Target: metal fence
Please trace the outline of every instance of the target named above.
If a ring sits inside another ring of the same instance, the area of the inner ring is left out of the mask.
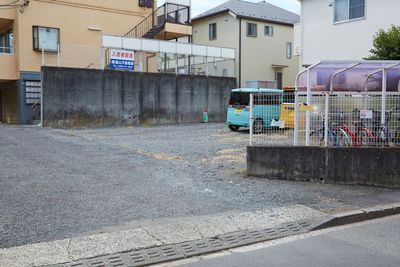
[[[0,53],[7,54],[14,54],[14,47],[12,46],[4,46],[6,47],[0,46]]]
[[[233,59],[202,56],[192,56],[180,54],[171,54],[159,53],[155,55],[158,59],[158,66],[157,71],[160,73],[170,73],[192,75],[206,76],[223,77],[235,77],[235,62]]]
[[[250,95],[250,145],[293,145],[294,139],[295,106],[295,93],[254,93]]]
[[[157,9],[151,14],[127,33],[126,32],[125,37],[142,38],[154,38],[162,29],[166,23],[171,23],[181,25],[190,25],[190,7],[171,3],[165,3]]]
[[[307,96],[304,94],[298,96],[299,105],[298,114],[298,135],[294,136],[294,143],[298,145],[324,146],[337,147],[366,147],[370,146],[379,147],[397,146],[400,145],[400,93],[387,93],[384,97],[382,93],[345,93],[323,94],[311,95],[311,105],[305,106],[301,104],[306,102]],[[309,123],[307,123],[307,115],[309,118]]]
[[[309,95],[305,92],[298,92],[294,98],[285,98],[277,94],[252,94],[250,104],[250,119],[251,123],[250,140],[251,145],[288,145],[311,146],[347,147],[385,147],[400,146],[400,93],[394,92],[387,93],[375,92],[361,93],[357,92],[313,93]]]
[[[168,73],[180,75],[193,75],[204,76],[227,77],[235,77],[235,59],[204,56],[195,56],[173,53],[155,53],[140,51],[134,51],[134,71],[138,72],[157,73]],[[110,66],[110,49],[106,49],[96,46],[89,46],[70,44],[61,44],[57,52],[50,52],[42,51],[41,56],[42,66],[50,66],[95,69],[108,69]],[[37,60],[35,57],[31,60]]]

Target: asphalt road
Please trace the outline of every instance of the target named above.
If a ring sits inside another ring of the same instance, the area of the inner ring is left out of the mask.
[[[0,248],[55,240],[108,231],[124,226],[149,221],[162,221],[172,218],[210,215],[227,211],[253,212],[266,209],[302,205],[321,211],[331,213],[400,201],[400,191],[380,188],[330,185],[283,181],[273,181],[245,176],[245,150],[248,143],[248,132],[231,133],[224,124],[193,124],[156,127],[101,129],[60,130],[0,125]]]
[[[378,220],[367,224],[355,225],[350,228],[285,243],[248,252],[234,252],[227,256],[216,257],[209,259],[204,259],[194,263],[178,265],[184,267],[240,267],[244,266],[249,267],[273,266],[320,267],[326,266],[333,267],[335,266],[342,267],[346,266],[353,267],[357,266],[370,267],[396,267],[400,266],[400,233],[399,229],[400,221],[400,216],[396,216]]]

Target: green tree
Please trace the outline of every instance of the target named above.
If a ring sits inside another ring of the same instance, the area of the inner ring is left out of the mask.
[[[388,31],[380,30],[374,37],[373,43],[373,47],[370,51],[371,55],[364,59],[371,60],[400,60],[400,26],[391,25],[393,26]]]

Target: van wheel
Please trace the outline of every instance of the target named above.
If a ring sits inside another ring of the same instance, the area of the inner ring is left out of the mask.
[[[231,131],[238,131],[240,127],[238,126],[232,125],[230,125],[228,126]]]
[[[253,131],[255,134],[259,134],[263,132],[264,128],[264,124],[262,119],[256,119],[253,124]]]

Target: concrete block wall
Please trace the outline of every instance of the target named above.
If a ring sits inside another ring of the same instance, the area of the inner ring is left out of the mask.
[[[346,184],[352,184],[400,188],[400,148],[335,148],[313,147],[275,147],[253,146],[247,148],[247,175],[252,176],[263,177],[272,179],[289,180],[309,181]]]
[[[208,110],[210,122],[224,122],[226,118],[226,113],[230,90],[236,87],[236,80],[231,78],[160,74],[123,72],[107,70],[97,70],[44,67],[42,83],[43,91],[43,126],[57,128],[80,127],[96,127],[142,125],[201,122],[204,110]]]

